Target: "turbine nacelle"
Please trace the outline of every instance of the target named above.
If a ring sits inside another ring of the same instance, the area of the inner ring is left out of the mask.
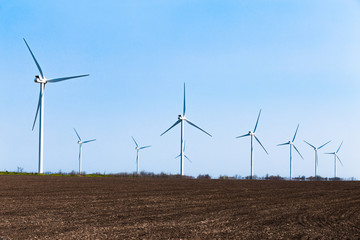
[[[188,119],[184,116],[180,115],[178,115],[178,119],[181,120],[186,120]]]
[[[36,83],[45,83],[48,81],[44,78],[41,78],[41,76],[37,75],[36,74],[34,81]]]

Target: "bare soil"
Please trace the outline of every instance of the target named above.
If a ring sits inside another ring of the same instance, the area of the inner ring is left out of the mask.
[[[0,238],[7,239],[360,239],[360,182],[304,182],[245,180],[215,180],[138,178],[102,177],[8,176],[0,176]]]

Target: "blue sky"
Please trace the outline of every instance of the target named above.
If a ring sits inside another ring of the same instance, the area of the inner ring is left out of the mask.
[[[162,137],[158,136],[174,123],[182,110],[182,85],[187,82],[187,117],[213,135],[212,139],[189,125],[185,127],[186,153],[194,163],[185,162],[185,173],[194,176],[207,173],[215,177],[222,175],[249,175],[250,139],[234,139],[254,128],[259,108],[263,110],[256,134],[270,153],[268,157],[256,144],[254,152],[254,173],[262,177],[267,174],[289,176],[289,148],[275,146],[291,139],[299,122],[301,126],[295,143],[306,160],[295,156],[293,174],[309,176],[314,174],[314,152],[302,140],[318,145],[333,140],[323,151],[335,151],[343,139],[344,144],[339,154],[345,166],[337,168],[339,177],[360,177],[360,163],[357,151],[360,147],[359,113],[360,45],[360,1],[331,0],[213,1],[65,1],[0,1],[0,71],[2,84],[0,90],[0,170],[16,170],[18,165],[26,171],[37,171],[38,130],[30,131],[35,113],[39,88],[32,80],[38,72],[22,39],[25,37],[48,78],[89,73],[91,77],[47,85],[45,96],[45,128],[44,171],[76,171],[78,148],[72,127],[77,129],[83,139],[97,138],[96,142],[85,145],[83,149],[83,169],[87,172],[134,172],[136,154],[131,135],[141,144],[153,146],[140,153],[140,169],[152,172],[179,173],[179,162],[173,158],[179,154],[180,127],[175,128]],[[320,154],[318,174],[329,177],[333,176],[333,161],[331,156]]]

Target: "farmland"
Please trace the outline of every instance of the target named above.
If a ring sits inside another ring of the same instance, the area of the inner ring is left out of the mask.
[[[10,176],[2,175],[0,179],[0,239],[135,239],[181,239],[217,238],[238,239],[272,239],[345,238],[356,239],[360,238],[360,182],[340,181],[292,181],[235,180],[186,179],[182,178],[157,178],[91,177],[23,176]]]

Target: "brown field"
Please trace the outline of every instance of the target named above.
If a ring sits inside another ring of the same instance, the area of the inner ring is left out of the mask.
[[[156,239],[325,239],[360,239],[360,182],[300,182],[276,181],[169,179],[146,178],[92,177],[12,176],[0,176],[0,239]]]

